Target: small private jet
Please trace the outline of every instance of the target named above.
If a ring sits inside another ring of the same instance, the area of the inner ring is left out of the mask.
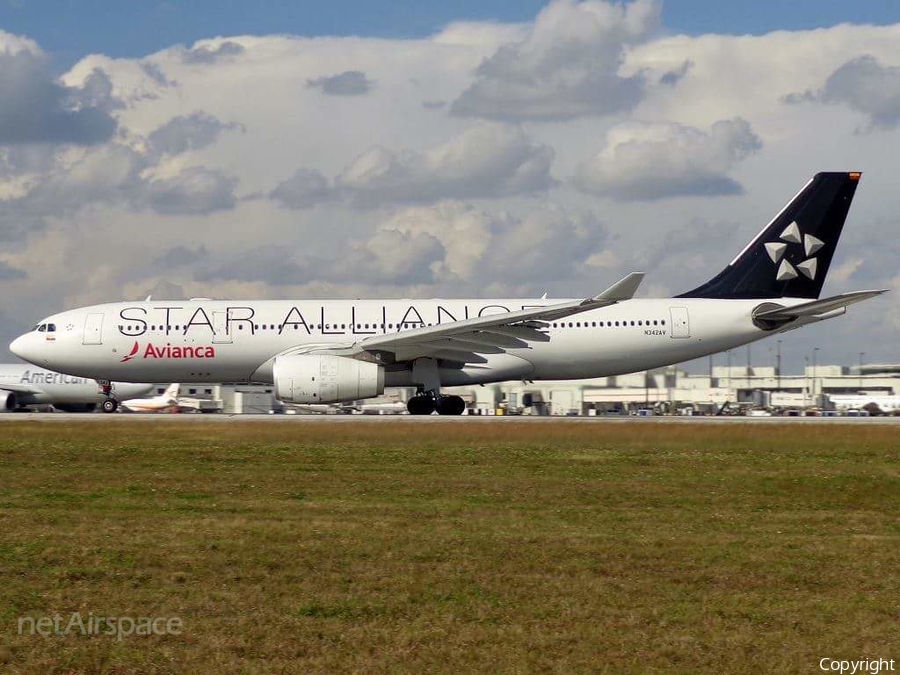
[[[178,410],[179,406],[179,401],[178,396],[180,387],[180,383],[171,383],[163,393],[157,396],[148,398],[136,398],[120,402],[121,409],[128,412],[149,413]]]

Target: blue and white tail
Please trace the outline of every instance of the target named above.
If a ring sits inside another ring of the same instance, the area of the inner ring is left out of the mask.
[[[694,298],[740,298],[744,299],[789,297],[815,299],[819,297],[851,203],[861,176],[860,172],[826,172],[816,174],[806,185],[738,255],[722,272],[704,284],[677,297]]]

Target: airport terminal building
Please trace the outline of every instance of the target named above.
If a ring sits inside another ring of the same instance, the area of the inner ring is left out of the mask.
[[[635,414],[646,409],[655,414],[715,414],[721,411],[736,413],[752,410],[797,411],[832,408],[830,396],[862,394],[881,397],[900,395],[900,365],[872,365],[858,366],[819,365],[807,366],[802,374],[781,375],[774,366],[714,366],[707,375],[690,374],[675,366],[659,370],[586,380],[515,382],[448,388],[444,391],[464,397],[470,414],[589,415],[614,413]],[[275,400],[272,386],[214,385],[182,385],[181,396],[195,402],[198,409],[205,412],[223,412],[229,414],[281,412],[289,411]],[[364,402],[370,404],[405,401],[416,393],[412,388],[387,389],[383,397]],[[298,407],[296,413],[312,412]]]

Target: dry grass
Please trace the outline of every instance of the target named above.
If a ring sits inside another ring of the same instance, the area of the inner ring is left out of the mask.
[[[742,673],[817,672],[820,657],[900,657],[897,623],[900,618],[900,445],[893,427],[842,426],[606,424],[589,424],[128,424],[3,424],[0,457],[0,670],[16,673],[163,673],[684,672]],[[183,635],[158,637],[17,636],[16,617],[75,613],[113,616],[179,616],[186,623]]]

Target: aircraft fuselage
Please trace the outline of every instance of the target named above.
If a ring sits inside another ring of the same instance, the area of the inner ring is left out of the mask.
[[[121,381],[240,382],[271,383],[274,358],[287,352],[346,349],[370,336],[393,333],[470,318],[566,302],[558,299],[482,299],[468,300],[194,301],[110,303],[66,311],[48,318],[57,328],[52,340],[36,331],[20,338],[42,343],[18,346],[55,368],[80,377]],[[750,316],[761,300],[671,299],[635,299],[546,323],[544,330],[548,339],[483,355],[484,362],[441,367],[441,383],[448,386],[518,379],[534,380],[601,377],[633,372],[681,362],[742,345],[771,334],[755,326]],[[386,361],[385,385],[402,386],[410,384],[410,369]],[[395,363],[416,358],[414,345],[394,356]],[[801,300],[779,299],[779,305],[799,304]]]

